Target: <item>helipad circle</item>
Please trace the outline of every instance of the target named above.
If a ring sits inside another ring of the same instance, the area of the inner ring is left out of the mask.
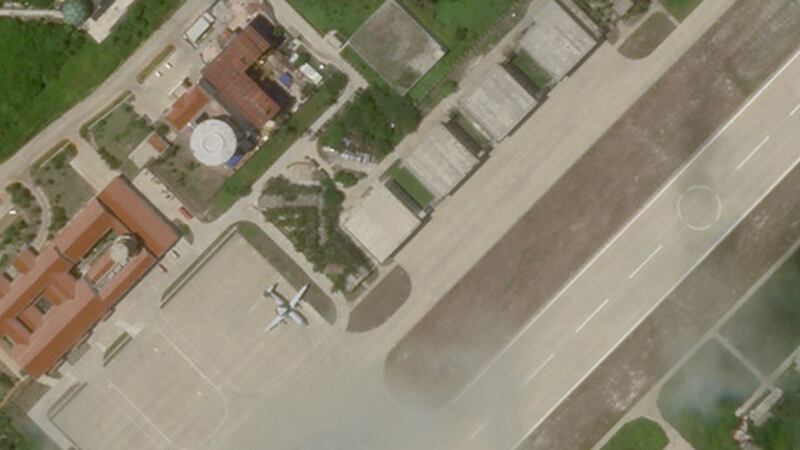
[[[199,124],[194,130],[191,136],[190,145],[193,154],[198,161],[207,166],[218,166],[223,164],[234,156],[237,146],[237,140],[236,135],[232,127],[227,123],[218,119],[209,119]]]
[[[720,197],[713,189],[708,186],[702,185],[695,185],[688,188],[679,198],[677,204],[677,214],[686,225],[690,229],[698,231],[706,230],[710,228],[719,220],[722,209],[722,203]]]

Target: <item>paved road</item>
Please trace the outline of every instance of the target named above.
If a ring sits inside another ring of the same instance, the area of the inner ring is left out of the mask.
[[[460,408],[490,396],[501,395],[509,401],[497,414],[488,412],[474,423],[474,431],[467,434],[470,448],[514,449],[660,302],[800,160],[800,63],[797,59],[798,53],[752,98],[640,212],[518,335],[455,405]],[[505,389],[496,389],[499,378],[506,381]]]
[[[132,88],[136,83],[136,76],[167,44],[180,39],[180,31],[191,25],[198,15],[212,4],[213,0],[194,0],[186,2],[120,67],[90,95],[44,129],[21,148],[15,155],[0,166],[0,179],[8,179],[27,170],[30,163],[65,139],[69,139],[77,145],[80,153],[90,150],[89,146],[80,144],[84,142],[79,135],[80,126],[115,99],[121,93]]]

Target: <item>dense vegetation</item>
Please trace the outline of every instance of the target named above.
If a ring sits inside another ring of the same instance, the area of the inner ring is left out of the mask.
[[[369,153],[380,159],[389,154],[404,137],[418,126],[420,119],[420,114],[408,98],[397,94],[387,87],[372,85],[366,90],[359,93],[351,104],[338,113],[323,131],[319,138],[320,145],[331,147],[339,151],[351,151]]]
[[[482,39],[491,38],[489,31],[494,25],[510,12],[516,0],[402,0],[401,2],[436,39],[447,47],[448,52],[408,93],[416,102],[423,101],[440,83],[445,82],[450,71],[459,60]]]
[[[266,219],[272,223],[287,236],[298,252],[303,253],[312,264],[315,271],[324,273],[332,280],[335,290],[345,290],[347,283],[347,278],[369,268],[369,261],[364,254],[339,227],[339,217],[341,213],[344,195],[336,186],[334,181],[329,178],[324,179],[319,186],[302,186],[293,184],[284,178],[280,177],[268,181],[265,187],[265,193],[282,196],[286,201],[291,201],[301,194],[318,194],[321,199],[321,206],[303,207],[286,206],[268,209],[264,214]]]
[[[223,188],[218,191],[212,202],[212,215],[217,216],[224,212],[234,204],[237,199],[250,193],[253,183],[265,173],[267,169],[281,157],[338,98],[347,83],[347,78],[344,74],[337,72],[328,77],[317,92],[313,93],[309,99],[262,145],[249,161],[232,176],[225,181]]]
[[[174,0],[137,0],[103,43],[99,45],[68,25],[44,24],[32,21],[24,22],[4,19],[0,20],[0,86],[4,87],[0,102],[0,161],[7,159],[38,131],[87,95],[113,72],[182,2]]]
[[[662,450],[668,445],[669,440],[666,434],[659,424],[647,418],[641,417],[623,425],[607,443],[603,446],[601,450]]]
[[[346,36],[350,36],[369,16],[385,0],[287,0],[291,5],[303,15],[305,19],[310,22],[322,35],[332,30],[336,30]]]
[[[776,450],[790,450],[800,448],[800,375],[791,366],[779,381],[778,385],[783,391],[783,395],[780,401],[770,411],[772,417],[760,427],[753,429],[754,443],[763,449]]]

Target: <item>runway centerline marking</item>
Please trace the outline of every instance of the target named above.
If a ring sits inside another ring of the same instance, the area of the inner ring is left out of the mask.
[[[648,263],[662,250],[663,246],[663,244],[661,244],[628,276],[628,279],[631,279],[636,276],[637,273]]]
[[[496,415],[496,412],[495,414],[485,421],[479,426],[476,429],[468,438],[467,440],[468,442],[474,440],[489,423],[493,420]]]
[[[606,299],[603,303],[592,312],[575,330],[575,333],[577,333],[587,325],[610,301],[609,299]]]
[[[633,331],[639,327],[650,315],[668,296],[673,290],[683,282],[730,233],[749,215],[800,162],[799,157],[772,183],[766,191],[762,193],[756,201],[725,231],[719,237],[703,255],[693,263],[689,269],[682,275],[676,283],[665,292],[635,324],[626,331],[624,335],[617,340],[588,371],[583,374],[577,382],[572,385],[550,408],[547,412],[536,421],[533,425],[510,450],[516,450],[562,403],[580,385],[629,337]],[[800,54],[799,49],[792,61]]]
[[[617,233],[596,252],[593,256],[552,298],[514,337],[458,394],[451,403],[460,401],[472,387],[492,366],[516,344],[527,332],[562,296],[575,283],[604,255],[606,251],[614,245],[664,193],[668,189],[692,166],[694,162],[704,154],[711,146],[783,73],[793,63],[800,57],[800,50],[797,50],[789,60],[776,72],[769,79],[738,111],[735,115],[728,120],[681,168],[678,172],[673,174],[669,180]]]
[[[527,376],[522,385],[523,386],[527,385],[542,369],[550,363],[555,356],[556,353],[551,353],[548,357],[543,363],[538,366]]]
[[[793,116],[799,109],[800,111],[800,104],[799,104],[791,111],[790,116]]]
[[[766,136],[751,152],[751,153],[747,155],[748,156],[737,165],[736,170],[739,171],[757,152],[769,141],[770,137],[771,136]]]

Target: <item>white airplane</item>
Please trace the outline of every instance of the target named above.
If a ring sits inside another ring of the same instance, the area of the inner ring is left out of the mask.
[[[276,306],[276,316],[267,326],[266,331],[270,331],[279,325],[286,322],[287,318],[291,319],[295,323],[302,326],[306,326],[308,322],[306,318],[299,311],[301,301],[309,286],[305,284],[294,296],[288,303],[281,295],[276,292],[277,282],[264,292],[264,296],[272,298]]]

